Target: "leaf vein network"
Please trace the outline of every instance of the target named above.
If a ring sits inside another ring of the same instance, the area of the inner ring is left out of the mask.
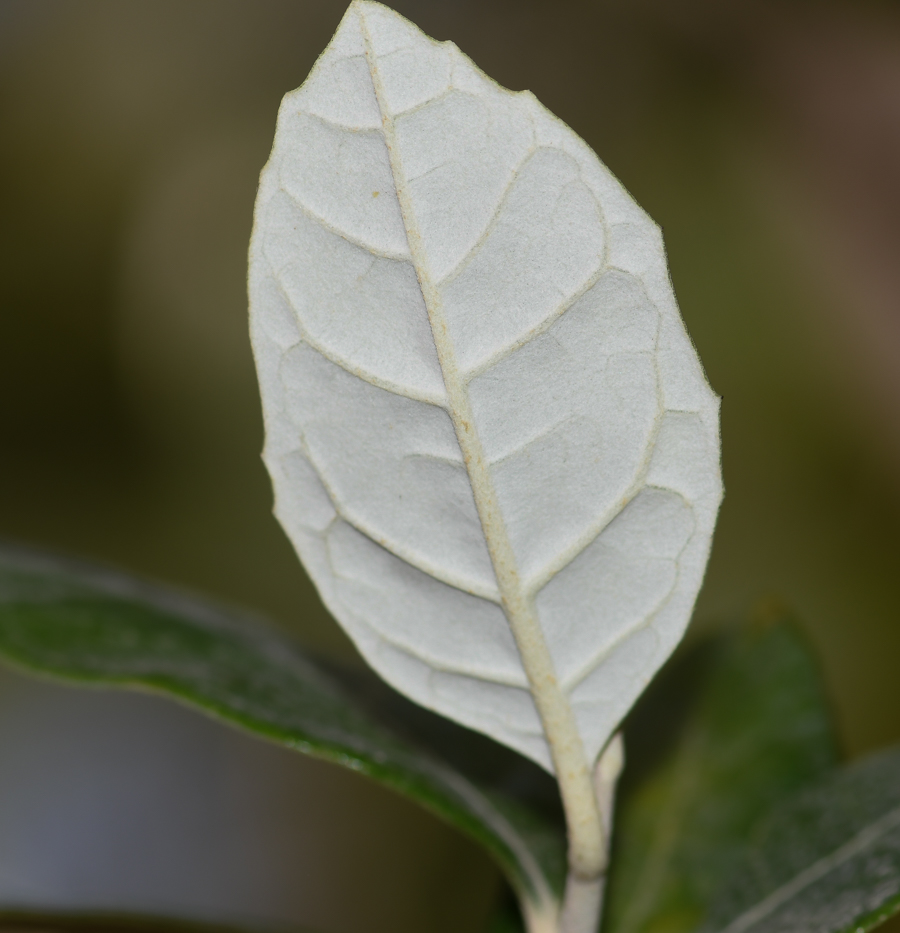
[[[303,453],[325,490],[338,517],[378,546],[407,564],[440,582],[462,592],[493,603],[500,604],[500,598],[495,588],[489,588],[478,582],[448,572],[439,566],[423,558],[411,549],[403,548],[371,527],[366,520],[354,515],[351,508],[343,502],[327,476],[327,472],[317,462],[305,438],[302,428],[298,427]]]
[[[342,131],[358,134],[370,133],[374,135],[379,133],[379,128],[376,126],[354,126],[334,119],[321,114],[302,109],[298,109],[298,113],[320,122],[324,125]]]
[[[526,589],[534,596],[558,573],[584,551],[624,510],[643,489],[647,487],[645,482],[661,425],[662,419],[660,410],[657,415],[651,436],[648,440],[642,459],[635,471],[633,481],[617,504],[601,514],[597,521],[593,522],[584,533],[550,560],[526,582]]]
[[[297,312],[288,295],[279,273],[270,264],[271,274],[293,316],[300,335],[299,343],[304,343],[328,361],[348,374],[357,378],[369,385],[411,401],[446,409],[446,397],[442,394],[415,391],[404,385],[377,375],[370,370],[352,362],[317,338],[313,337]]]
[[[441,91],[429,98],[411,106],[403,110],[397,111],[394,115],[395,120],[413,115],[439,102],[443,99],[450,96],[455,91],[463,92],[451,83]]]
[[[675,576],[670,587],[657,601],[651,610],[632,624],[616,634],[616,636],[598,650],[573,674],[564,681],[563,688],[569,693],[581,683],[623,643],[639,632],[651,627],[657,616],[670,601],[677,589],[681,570],[681,558],[693,537],[693,531],[677,554],[671,558],[659,558],[659,560],[670,562],[675,566]]]
[[[528,690],[527,682],[523,673],[519,676],[510,676],[483,668],[472,667],[471,662],[466,666],[450,663],[425,650],[421,645],[406,640],[396,635],[387,633],[368,622],[362,622],[382,640],[430,668],[433,672],[460,676],[483,682],[516,689]],[[336,574],[343,579],[353,579]]]
[[[443,288],[454,279],[459,276],[482,248],[499,221],[504,207],[524,167],[537,151],[539,147],[531,145],[520,160],[510,171],[510,175],[498,197],[494,207],[480,234],[455,265],[440,279],[433,284],[437,288]]]
[[[367,242],[361,238],[341,229],[327,220],[282,186],[281,190],[296,208],[311,220],[330,233],[342,239],[351,245],[368,253],[378,259],[410,263],[410,256],[405,253],[396,253],[381,249]]]
[[[572,294],[563,298],[545,317],[514,340],[495,351],[463,373],[462,378],[468,382],[497,365],[537,337],[544,333],[579,300],[593,288],[608,269],[603,260],[582,285]]]

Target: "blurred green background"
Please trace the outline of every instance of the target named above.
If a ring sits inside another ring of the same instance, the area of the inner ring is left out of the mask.
[[[900,739],[900,112],[900,12],[894,3],[715,0],[398,0],[396,8],[438,39],[451,39],[503,85],[530,90],[585,138],[665,231],[676,293],[713,386],[723,397],[725,501],[693,632],[741,617],[761,600],[775,598],[796,609],[821,657],[848,756]],[[245,256],[258,173],[268,155],[280,96],[301,83],[344,12],[342,0],[0,0],[0,535],[104,561],[264,612],[316,649],[348,657],[353,649],[321,606],[270,512],[270,488],[260,461],[261,419],[246,329]],[[365,874],[399,870],[390,847],[418,845],[436,853],[432,884],[479,870],[483,879],[458,895],[473,906],[453,929],[475,929],[493,876],[478,854],[412,808],[390,802],[406,829],[394,839],[371,832]],[[450,929],[429,914],[428,898],[407,923],[371,915],[365,930]],[[340,778],[341,794],[327,798],[336,818],[360,782]],[[345,910],[335,930],[362,931],[361,920]]]

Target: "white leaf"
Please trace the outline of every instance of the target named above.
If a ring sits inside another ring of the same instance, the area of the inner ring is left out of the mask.
[[[403,18],[379,4],[355,1],[304,85],[283,99],[271,158],[262,174],[250,255],[251,323],[268,433],[264,456],[276,490],[276,512],[327,605],[374,668],[391,684],[421,704],[492,736],[554,771],[572,747],[591,763],[684,631],[702,580],[720,497],[718,406],[681,321],[669,282],[660,231],[581,140],[527,93],[510,93],[485,76],[451,43],[435,43]]]

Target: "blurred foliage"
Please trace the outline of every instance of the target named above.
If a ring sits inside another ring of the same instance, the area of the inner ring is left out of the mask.
[[[733,873],[751,827],[781,799],[828,773],[837,761],[830,714],[814,660],[791,620],[774,614],[738,633],[707,640],[676,656],[639,701],[626,721],[625,734],[630,766],[620,788],[614,849],[604,928],[617,933],[642,933],[664,929],[670,933],[690,933],[704,920],[710,902]]]
[[[62,563],[33,553],[0,549],[0,656],[21,670],[85,686],[110,686],[142,689],[177,699],[221,721],[311,757],[347,768],[387,787],[458,828],[490,854],[522,897],[542,908],[563,890],[566,876],[565,829],[554,782],[547,773],[513,751],[418,706],[393,691],[371,672],[343,670],[302,651],[295,643],[253,617],[225,611],[219,607],[89,565]],[[549,814],[541,810],[549,788]]]
[[[814,657],[791,619],[772,607],[746,626],[682,646],[638,702],[623,726],[630,764],[619,789],[604,929],[616,933],[682,933],[815,927],[821,933],[866,931],[900,911],[900,745],[839,769],[830,710]],[[439,816],[489,852],[523,901],[545,916],[565,886],[565,827],[551,776],[509,749],[409,702],[369,672],[318,660],[259,621],[91,565],[60,562],[33,552],[4,549],[0,551],[0,656],[24,670],[83,685],[142,688],[179,700],[235,727],[365,776]],[[510,898],[500,898],[488,933],[523,930],[521,919]],[[9,884],[0,854],[0,906],[11,898]],[[152,806],[153,822],[170,817],[168,806]],[[234,913],[219,906],[216,918],[234,923]],[[90,846],[83,829],[74,836],[81,851]],[[326,904],[326,928],[339,923]],[[307,819],[320,801],[305,800]],[[5,867],[17,871],[16,848]],[[215,827],[233,816],[224,807]],[[451,884],[444,885],[443,899],[453,898]],[[178,832],[166,837],[180,849]]]

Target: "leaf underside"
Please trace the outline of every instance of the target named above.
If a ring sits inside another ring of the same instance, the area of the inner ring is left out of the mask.
[[[681,638],[702,579],[720,496],[718,406],[683,326],[669,281],[660,231],[583,142],[527,93],[511,94],[483,74],[452,43],[436,43],[386,6],[355,0],[306,82],[282,101],[271,159],[262,173],[250,250],[251,330],[266,423],[265,460],[275,487],[275,511],[326,603],[376,672],[416,702],[503,742],[552,771],[551,753],[534,701],[566,709],[567,724],[592,762],[644,686]]]
[[[291,640],[256,621],[104,569],[64,563],[31,552],[0,550],[0,657],[26,669],[78,683],[143,688],[171,696],[257,735],[364,774],[426,807],[479,842],[493,855],[520,896],[549,910],[565,869],[564,834],[557,821],[526,805],[507,789],[521,774],[504,749],[489,750],[474,775],[488,786],[483,787],[435,755],[372,718],[373,708],[400,726],[402,734],[426,735],[430,726],[409,716],[406,701],[385,699],[387,689],[379,686],[364,705],[352,698],[360,694],[359,675],[343,675],[351,689],[339,685],[332,670],[303,654]],[[463,766],[473,756],[459,727],[448,736],[452,759]],[[479,737],[482,751],[493,743]],[[535,800],[547,791],[539,787]]]

